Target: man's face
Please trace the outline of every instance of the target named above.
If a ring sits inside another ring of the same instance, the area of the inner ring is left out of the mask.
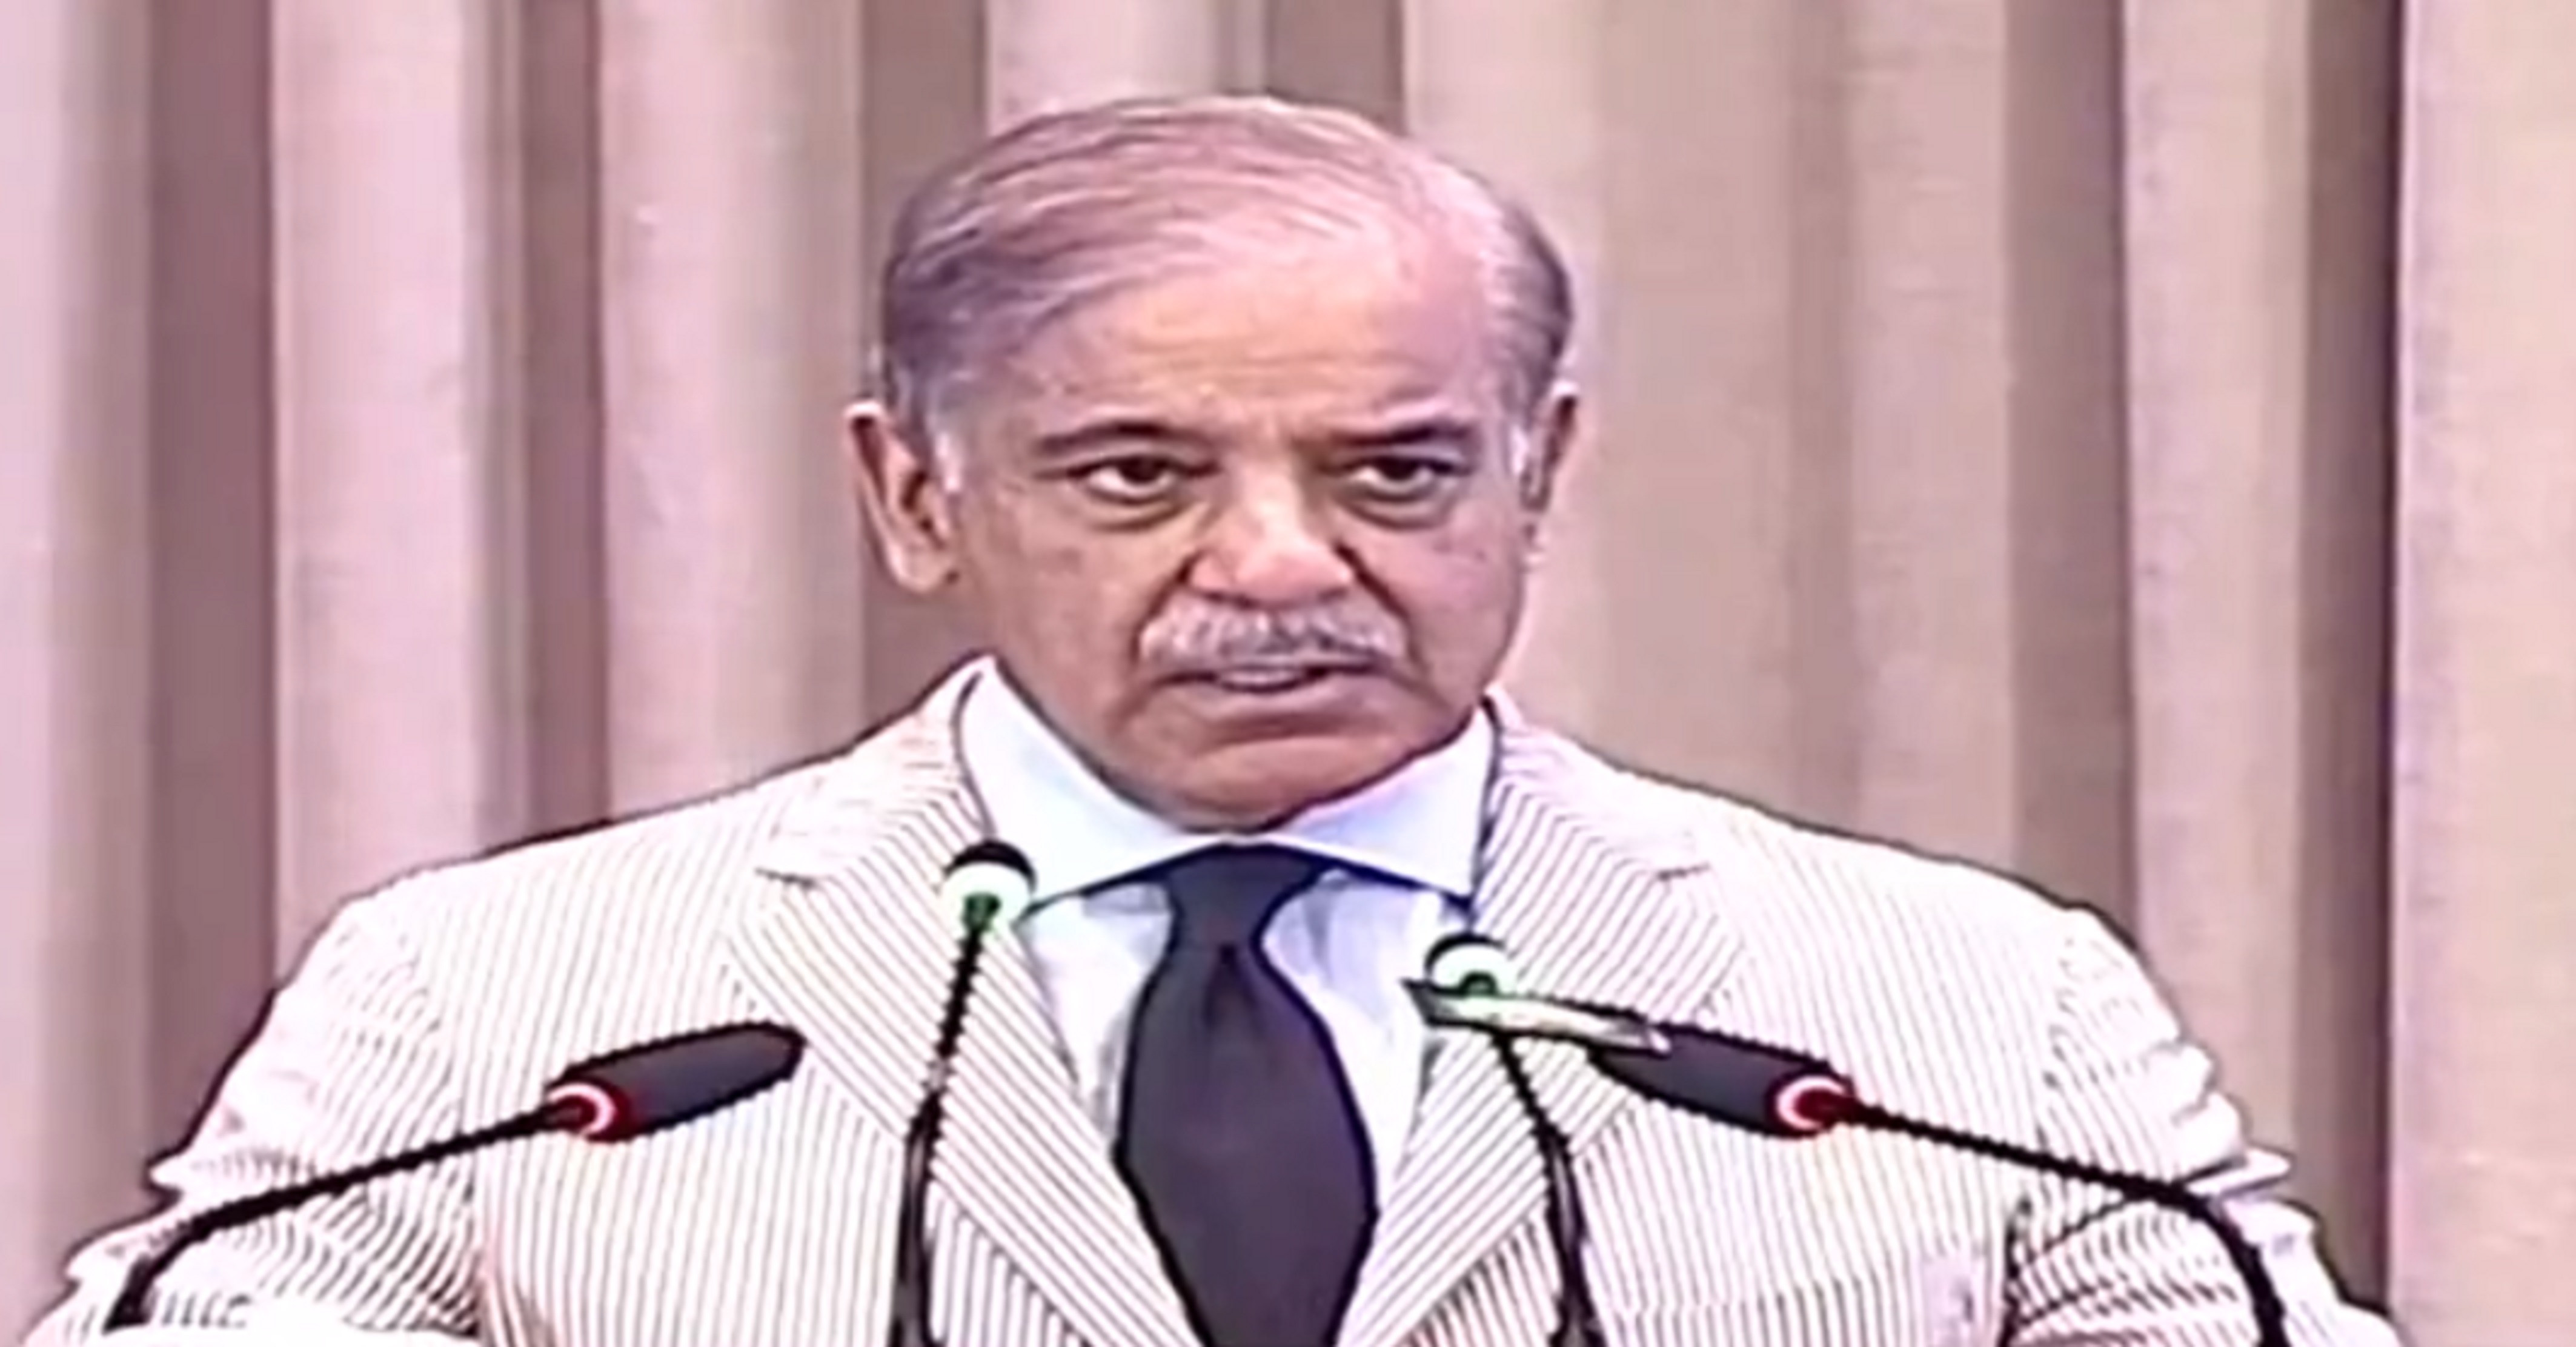
[[[1535,427],[1521,423],[1499,399],[1489,313],[1469,260],[1442,250],[1350,244],[1230,269],[1191,269],[1102,301],[1048,328],[959,428],[957,476],[942,486],[928,454],[865,412],[856,421],[871,510],[897,576],[919,590],[956,586],[974,611],[999,662],[1048,720],[1113,787],[1178,822],[1204,827],[1256,828],[1367,785],[1458,732],[1494,676],[1517,626],[1534,526],[1571,423],[1571,399],[1557,397]]]

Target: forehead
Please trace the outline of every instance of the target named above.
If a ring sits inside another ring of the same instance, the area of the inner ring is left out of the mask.
[[[1289,242],[1275,248],[1245,247],[1222,259],[1200,258],[1114,291],[1062,317],[1022,351],[1014,371],[1026,412],[1043,418],[1086,413],[1102,408],[1196,421],[1289,420],[1365,414],[1394,405],[1488,401],[1498,388],[1489,297],[1472,258],[1446,245],[1348,241]]]

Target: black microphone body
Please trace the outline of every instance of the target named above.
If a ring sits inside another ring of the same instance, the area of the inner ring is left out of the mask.
[[[631,1047],[581,1062],[559,1074],[538,1106],[504,1120],[364,1163],[215,1204],[182,1218],[162,1241],[132,1264],[105,1318],[104,1330],[140,1327],[146,1322],[152,1288],[183,1253],[214,1236],[383,1179],[517,1140],[548,1134],[566,1134],[601,1143],[621,1142],[684,1124],[760,1093],[791,1076],[805,1049],[802,1036],[777,1024],[743,1024],[698,1031]]]
[[[1654,1026],[1670,1040],[1671,1052],[1661,1055],[1598,1046],[1585,1051],[1602,1073],[1648,1098],[1713,1121],[1782,1138],[1812,1137],[1845,1126],[1902,1136],[2107,1191],[2183,1215],[2203,1226],[2218,1240],[2247,1291],[2260,1347],[2290,1347],[2285,1304],[2266,1264],[2218,1205],[2180,1182],[2127,1172],[1905,1115],[1862,1098],[1841,1073],[1816,1057],[1700,1028],[1657,1022]]]

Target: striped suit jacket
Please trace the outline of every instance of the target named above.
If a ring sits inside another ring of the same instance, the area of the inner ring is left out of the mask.
[[[218,1240],[179,1260],[155,1301],[158,1321],[225,1326],[287,1306],[326,1311],[363,1331],[414,1330],[521,1347],[833,1347],[883,1336],[900,1147],[954,945],[953,919],[930,900],[947,857],[981,832],[950,729],[955,683],[843,757],[649,818],[409,877],[342,909],[274,1000],[190,1142],[153,1172],[174,1197],[165,1213],[95,1239],[72,1259],[73,1289],[28,1341],[90,1342],[125,1265],[180,1212],[517,1112],[565,1062],[648,1037],[748,1017],[793,1023],[813,1044],[796,1079],[727,1113],[622,1147],[547,1138],[391,1181]],[[2382,1323],[2341,1303],[2298,1218],[2264,1194],[2279,1169],[2245,1147],[2237,1117],[2137,965],[2097,922],[1976,869],[1808,831],[1737,803],[1623,772],[1497,706],[1503,726],[1478,921],[1515,950],[1532,984],[1809,1047],[1833,1058],[1883,1101],[1921,1114],[2230,1192],[2285,1282],[2303,1347],[2393,1342]],[[2203,1230],[1979,1161],[1861,1134],[1793,1144],[1737,1134],[1648,1104],[1541,1048],[1536,1087],[1572,1142],[1594,1222],[1589,1262],[1612,1342],[1627,1347],[2248,1343],[2243,1295]],[[1191,1335],[1097,1126],[1075,1100],[1030,969],[1005,944],[982,981],[963,1049],[932,1210],[935,1322],[951,1347],[1189,1347]],[[1541,1224],[1542,1185],[1523,1121],[1483,1044],[1443,1046],[1341,1338],[1346,1347],[1503,1347],[1544,1342],[1558,1276]]]

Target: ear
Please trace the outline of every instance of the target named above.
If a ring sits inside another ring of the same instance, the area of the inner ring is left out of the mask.
[[[1572,384],[1560,382],[1550,390],[1535,420],[1528,459],[1521,471],[1519,486],[1523,504],[1534,524],[1553,504],[1557,481],[1580,436],[1580,398]]]
[[[887,569],[896,582],[915,594],[930,594],[946,587],[956,577],[955,526],[948,492],[943,488],[933,446],[912,443],[881,404],[863,401],[850,406],[845,415],[862,507]]]

